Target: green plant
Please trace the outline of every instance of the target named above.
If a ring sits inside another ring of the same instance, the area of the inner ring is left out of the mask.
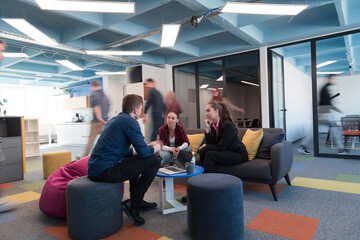
[[[5,104],[9,103],[8,102],[8,100],[4,98],[1,100],[0,98],[0,106],[4,106],[4,108],[2,110],[0,107],[0,115],[1,113],[1,109],[4,116],[5,114],[6,116],[7,111],[8,110],[4,109],[5,108]]]

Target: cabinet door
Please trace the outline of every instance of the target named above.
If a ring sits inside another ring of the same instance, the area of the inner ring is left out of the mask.
[[[12,147],[20,147],[21,145],[21,137],[0,137],[0,149],[2,149]]]
[[[0,158],[2,161],[2,165],[5,165],[17,163],[21,164],[22,162],[22,152],[20,147],[16,147],[12,148],[4,148],[0,149]]]
[[[22,180],[23,178],[23,165],[21,164],[12,164],[10,165],[0,165],[0,183],[8,182],[11,181]]]

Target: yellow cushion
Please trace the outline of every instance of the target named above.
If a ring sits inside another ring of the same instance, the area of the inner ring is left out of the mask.
[[[205,136],[204,134],[193,134],[191,135],[187,135],[190,143],[190,147],[192,148],[192,152],[195,152],[196,153],[201,145],[201,143],[202,143]]]
[[[71,151],[65,151],[57,151],[47,152],[42,154],[43,168],[43,175],[45,179],[47,178],[55,171],[59,168],[70,162],[71,162]]]
[[[263,137],[263,129],[260,129],[256,131],[251,131],[253,130],[248,129],[243,137],[242,141],[244,144],[246,148],[248,155],[248,159],[251,160],[255,158],[258,148]]]

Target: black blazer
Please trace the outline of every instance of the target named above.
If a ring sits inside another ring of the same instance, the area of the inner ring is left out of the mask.
[[[218,136],[216,136],[216,134],[215,130],[211,125],[211,129],[209,133],[205,133],[205,137],[206,145],[207,150],[224,151],[237,152],[247,154],[246,148],[244,144],[239,140],[238,135],[237,129],[231,121],[227,120],[220,119]]]

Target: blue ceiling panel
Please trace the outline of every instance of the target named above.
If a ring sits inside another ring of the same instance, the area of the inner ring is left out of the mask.
[[[195,12],[181,4],[180,2],[176,1],[172,1],[164,4],[150,11],[145,12],[133,17],[128,20],[132,22],[143,26],[149,29],[154,29],[162,26],[162,24],[170,24],[190,17],[196,14]]]
[[[6,52],[26,52],[29,58],[6,58],[0,65],[0,72],[25,77],[38,76],[32,84],[42,84],[48,80],[51,86],[60,84],[53,81],[76,81],[95,76],[95,71],[121,71],[127,67],[142,64],[156,65],[179,64],[257,49],[262,46],[269,46],[360,28],[360,1],[352,0],[265,0],[245,1],[250,4],[263,3],[290,4],[309,4],[308,8],[296,16],[259,15],[220,13],[219,9],[225,4],[226,0],[135,0],[135,14],[43,10],[39,8],[35,0],[0,0],[0,18],[23,18],[61,44],[53,46],[44,45],[30,38],[3,21],[0,21],[0,36],[9,46]],[[332,68],[343,69],[349,68],[348,57],[352,62],[354,68],[360,70],[358,66],[360,39],[360,33],[329,40],[319,41],[317,48],[317,61],[339,60]],[[276,51],[301,70],[309,74],[310,64],[310,45],[306,43],[282,48]],[[160,47],[162,24],[182,23],[175,46],[164,48]],[[143,56],[88,56],[85,51],[93,49],[122,50],[136,50],[143,51]],[[84,71],[74,71],[58,64],[56,59],[67,59],[84,68]],[[236,71],[256,69],[250,62]],[[190,20],[194,15],[198,23],[196,27],[192,27]],[[209,69],[207,73],[214,77],[219,74]],[[0,81],[3,76],[7,81],[10,77],[0,75]],[[239,67],[234,63],[230,69]],[[30,84],[30,83],[19,82],[19,84]],[[229,60],[228,66],[232,65]]]

